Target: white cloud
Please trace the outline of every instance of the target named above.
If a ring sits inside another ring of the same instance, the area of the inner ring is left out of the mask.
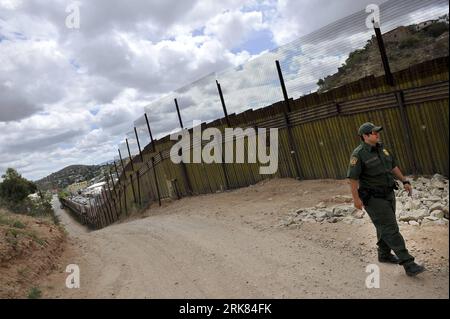
[[[348,0],[335,1],[319,0],[279,0],[276,5],[276,15],[270,21],[271,28],[273,33],[275,42],[280,45],[287,43],[327,25],[337,20],[359,11],[364,10],[368,4],[381,4],[387,0],[364,0],[360,1]]]
[[[21,3],[21,1],[19,0],[0,0],[0,7],[2,7],[6,9],[12,10],[18,7]]]
[[[253,31],[258,31],[268,27],[263,22],[262,12],[253,11],[251,12],[243,12],[235,10],[237,11],[227,11],[220,15],[216,16],[207,22],[204,33],[214,37],[227,48],[233,48],[242,43],[249,35]]]

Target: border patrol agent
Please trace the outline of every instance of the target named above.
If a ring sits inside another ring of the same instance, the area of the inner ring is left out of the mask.
[[[395,213],[395,195],[394,190],[398,188],[394,176],[403,183],[405,189],[411,197],[412,191],[411,183],[403,175],[398,167],[394,155],[384,147],[379,138],[380,132],[383,128],[367,121],[360,126],[358,133],[361,139],[360,145],[354,149],[351,156],[347,174],[350,184],[355,207],[359,209],[365,208],[375,227],[377,234],[378,258],[379,262],[398,264],[403,265],[407,275],[414,276],[424,271],[424,267],[414,262],[414,257],[410,255],[405,245],[405,241],[399,231]],[[395,256],[390,252],[394,250]]]

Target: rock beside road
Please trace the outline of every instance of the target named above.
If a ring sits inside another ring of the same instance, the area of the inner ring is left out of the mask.
[[[402,210],[398,216],[397,217],[399,221],[403,221],[407,222],[412,221],[417,221],[421,220],[425,217],[428,216],[428,213],[426,209],[420,208],[422,209],[412,210]]]
[[[418,226],[439,225],[448,226],[449,210],[449,182],[447,178],[438,174],[434,174],[431,178],[422,176],[415,179],[409,178],[413,187],[413,192],[411,197],[400,185],[400,189],[395,191],[396,197],[396,216],[400,224],[407,225]],[[336,195],[328,204],[321,202],[312,207],[299,209],[291,212],[281,223],[281,225],[287,226],[304,222],[314,222],[318,223],[329,222],[329,223],[342,222],[349,224],[360,224],[365,223],[368,219],[364,211],[356,209],[353,205],[350,196]]]
[[[290,213],[288,217],[281,223],[286,226],[287,226],[304,222],[320,222],[318,223],[326,222],[333,223],[340,222],[344,222],[348,224],[360,223],[364,223],[363,216],[364,218],[365,212],[357,209],[351,204],[342,204],[331,206],[325,206],[321,203],[313,207],[307,208],[299,209]]]
[[[413,193],[410,197],[402,188],[396,191],[397,206],[396,210],[396,214],[399,221],[410,223],[412,220],[420,225],[448,225],[449,189],[449,182],[447,178],[439,174],[435,174],[431,178],[423,177],[419,177],[415,180],[410,178],[413,188]]]

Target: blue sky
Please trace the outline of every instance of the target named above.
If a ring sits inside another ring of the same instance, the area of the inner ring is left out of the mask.
[[[238,47],[231,50],[232,53],[237,53],[243,50],[248,51],[251,55],[255,55],[260,53],[266,50],[271,50],[277,46],[272,39],[272,33],[268,30],[259,30],[261,31],[256,31],[243,43]]]

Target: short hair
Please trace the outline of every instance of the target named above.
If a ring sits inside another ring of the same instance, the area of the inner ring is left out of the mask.
[[[366,135],[370,135],[369,134],[365,134],[365,133],[361,135],[360,136],[361,141],[365,142],[364,141],[364,137],[362,136]]]

